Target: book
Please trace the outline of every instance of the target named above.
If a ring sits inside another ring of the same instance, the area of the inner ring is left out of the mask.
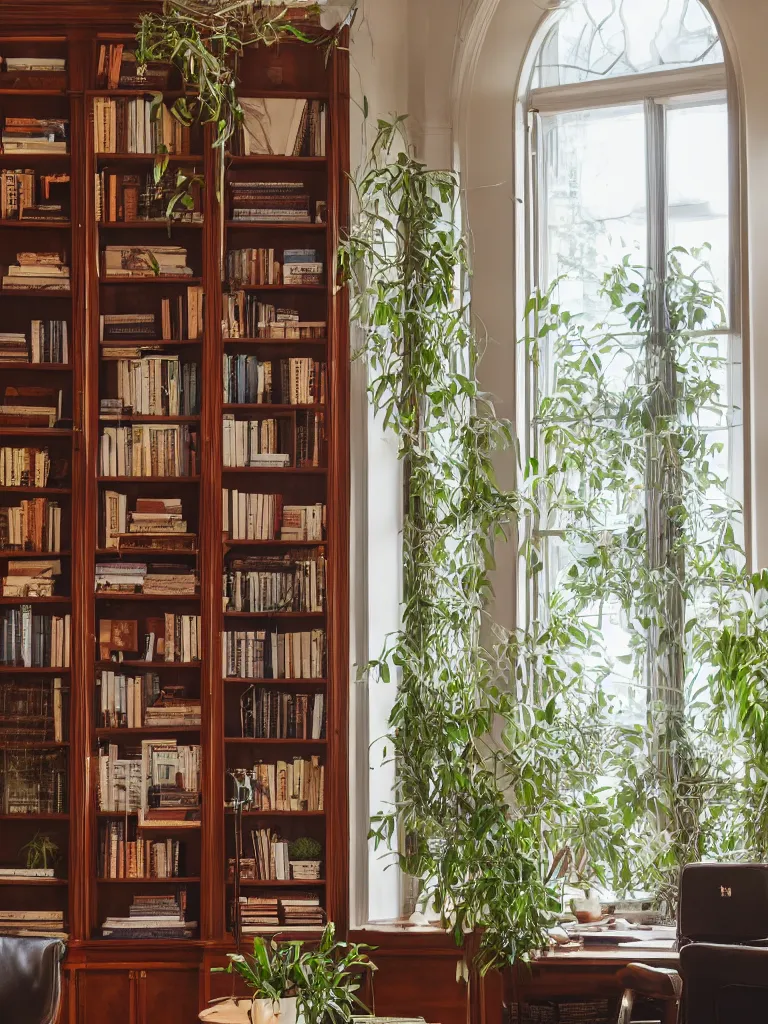
[[[262,301],[253,293],[238,290],[228,292],[223,296],[224,304],[224,336],[229,339],[246,338],[266,338],[278,340],[299,340],[324,339],[327,334],[327,322],[302,320],[298,309],[287,307],[278,307]]]
[[[106,477],[188,477],[198,475],[198,432],[184,424],[167,425],[145,424],[133,424],[132,426],[104,427],[101,434],[100,453],[100,464],[101,474]]]
[[[324,768],[317,754],[307,759],[297,757],[290,760],[279,760],[267,763],[259,761],[251,768],[238,769],[238,773],[247,784],[249,802],[245,805],[244,810],[269,812],[324,811]]]
[[[326,562],[322,550],[303,549],[276,555],[259,555],[230,559],[224,570],[222,585],[225,611],[252,612],[285,611],[315,613],[321,613],[325,610],[326,587]]]
[[[282,494],[247,493],[227,488],[222,490],[223,504],[223,531],[231,540],[248,540],[321,541],[325,538],[326,506],[320,503],[306,506],[283,505]]]
[[[307,357],[294,357],[286,359],[261,361],[257,356],[240,353],[223,355],[224,404],[231,404],[325,404],[327,397],[327,363]]]
[[[0,550],[14,550],[40,552],[58,552],[61,548],[61,534],[62,510],[59,504],[46,498],[22,499],[18,506],[0,506]]]
[[[223,417],[223,455],[224,465],[228,467],[257,467],[284,468],[291,465],[291,457],[288,451],[291,441],[291,421],[286,418],[270,418],[258,420],[241,420],[229,414]]]
[[[222,671],[224,676],[230,678],[261,679],[322,679],[325,674],[326,642],[325,631],[320,628],[299,632],[284,632],[260,630],[229,630],[222,633]]]
[[[240,730],[243,737],[257,738],[318,740],[325,738],[325,695],[321,693],[296,693],[286,692],[263,686],[250,686],[242,694],[240,700]]]
[[[5,116],[1,136],[3,153],[67,152],[69,124],[67,119]]]
[[[258,223],[312,223],[312,200],[306,185],[295,181],[269,182],[252,180],[254,181],[232,181],[229,186],[230,194],[230,213],[233,220]]]
[[[70,655],[70,614],[61,616],[33,614],[32,605],[25,604],[5,609],[0,615],[0,664],[22,667],[55,667],[68,668]]]
[[[244,155],[326,156],[327,104],[323,101],[274,97],[243,97],[241,101],[244,117],[240,140],[240,149]]]
[[[163,104],[155,112],[152,97],[138,95],[134,98],[97,96],[93,98],[94,150],[97,154],[122,153],[151,154],[162,152],[172,155],[190,154],[190,130],[173,117],[167,105]]]

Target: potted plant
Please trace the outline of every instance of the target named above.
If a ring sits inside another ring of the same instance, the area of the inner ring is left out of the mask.
[[[369,947],[335,941],[334,924],[328,923],[316,948],[303,951],[304,943],[296,941],[280,942],[255,936],[252,954],[229,953],[229,966],[211,970],[238,974],[253,993],[250,1014],[252,1024],[341,1024],[350,1020],[353,1009],[357,1007],[367,1010],[356,994],[363,971],[376,969],[364,951]]]
[[[289,851],[291,874],[294,879],[315,880],[320,878],[322,847],[318,841],[310,837],[301,837],[289,843]]]
[[[34,837],[21,849],[20,854],[26,854],[26,869],[48,869],[50,860],[50,866],[54,865],[58,859],[59,851],[58,845],[47,835],[36,833]]]

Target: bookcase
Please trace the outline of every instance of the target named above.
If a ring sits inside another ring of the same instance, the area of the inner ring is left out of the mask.
[[[0,56],[35,59],[7,62],[0,73],[3,138],[2,177],[0,332],[0,604],[0,928],[34,927],[68,934],[66,1020],[146,1022],[161,1004],[175,1022],[217,991],[207,969],[232,948],[234,792],[244,795],[242,913],[247,932],[313,938],[326,918],[347,925],[348,450],[348,329],[344,293],[335,280],[335,251],[347,216],[348,76],[345,50],[331,53],[291,41],[245,54],[239,70],[251,137],[232,140],[220,189],[211,126],[179,130],[157,110],[157,90],[168,107],[183,89],[174,72],[142,88],[114,55],[131,46],[138,5],[43,4],[34,20],[25,4],[10,4],[0,26]],[[168,221],[164,212],[178,173],[191,178],[192,207]],[[30,874],[26,846],[47,836],[59,849],[55,864]],[[39,120],[66,123],[61,145],[25,150]],[[286,135],[265,154],[264,115]],[[157,146],[167,147],[167,170],[158,183],[154,171]],[[113,57],[112,76],[99,74],[101,53]]]

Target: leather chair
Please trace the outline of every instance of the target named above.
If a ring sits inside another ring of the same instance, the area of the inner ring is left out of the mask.
[[[676,1024],[683,983],[677,971],[663,968],[655,968],[639,963],[632,963],[620,971],[617,977],[624,990],[619,1010],[618,1024],[630,1024],[637,995],[657,1002],[662,1008],[661,1024]]]
[[[61,963],[65,950],[64,944],[58,939],[32,937],[0,936],[0,1023],[5,1024],[55,1024],[58,1016],[61,992]]]
[[[685,991],[684,1012],[684,1024],[764,1024],[768,1018],[768,948],[705,943],[693,943],[682,948],[680,952],[680,967]]]

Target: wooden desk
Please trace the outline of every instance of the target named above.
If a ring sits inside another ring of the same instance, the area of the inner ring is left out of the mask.
[[[614,998],[621,994],[621,988],[616,979],[618,972],[629,963],[640,962],[659,967],[677,968],[679,962],[678,955],[669,942],[638,942],[610,948],[589,947],[571,951],[552,951],[541,955],[529,964],[518,964],[513,970],[504,972],[505,1004],[540,1002],[551,1000],[580,1000]]]

